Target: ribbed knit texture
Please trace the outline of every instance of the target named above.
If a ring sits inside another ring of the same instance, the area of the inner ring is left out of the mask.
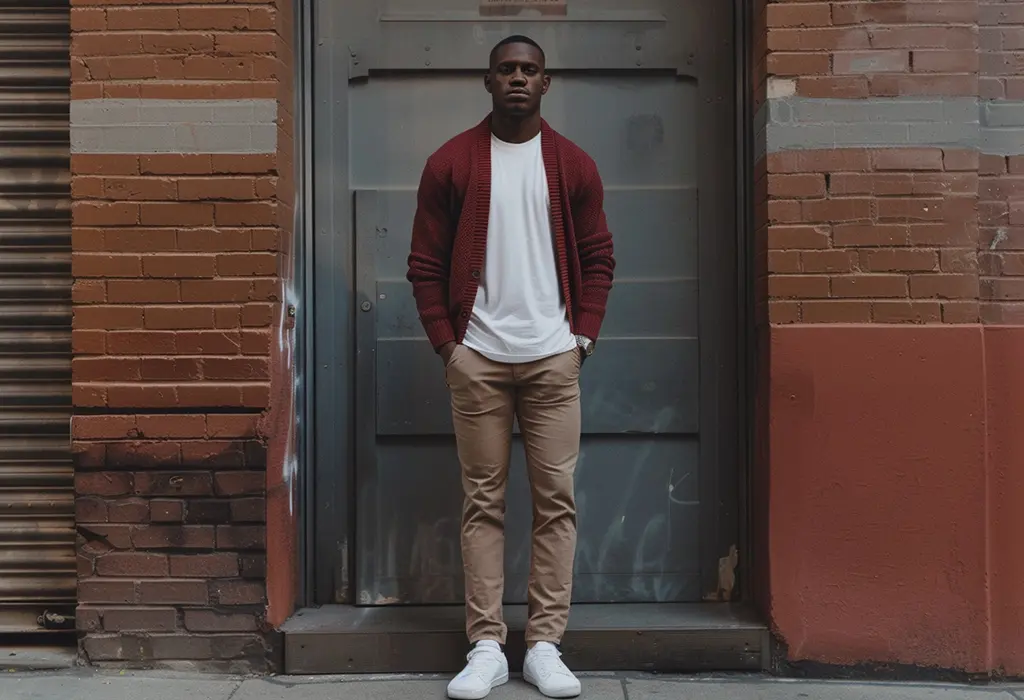
[[[408,277],[413,289],[421,321],[435,351],[450,341],[462,342],[472,312],[486,257],[491,187],[491,134],[489,115],[482,123],[448,141],[428,159],[419,184],[417,213],[414,220]],[[573,332],[598,340],[615,269],[612,238],[605,217],[603,185],[595,163],[582,149],[553,130],[545,120],[542,125],[542,155],[549,185],[552,229],[562,290]]]

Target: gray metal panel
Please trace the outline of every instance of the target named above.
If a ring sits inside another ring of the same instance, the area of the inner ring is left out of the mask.
[[[698,499],[684,510],[698,513],[690,520],[677,516],[670,534],[680,538],[675,572],[645,593],[633,586],[626,593],[696,601],[716,588],[718,557],[724,556],[723,543],[736,542],[735,533],[736,403],[735,203],[729,199],[734,173],[731,7],[651,0],[634,11],[662,13],[681,48],[699,44],[703,60],[693,64],[696,81],[636,71],[628,74],[559,74],[545,103],[545,118],[595,157],[604,178],[620,266],[601,351],[585,369],[585,397],[590,373],[611,374],[599,364],[617,341],[646,346],[651,318],[633,322],[628,287],[636,283],[635,301],[659,284],[698,284],[698,344],[684,295],[677,314],[664,314],[673,325],[654,336],[674,334],[680,350],[661,362],[669,365],[686,363],[687,346],[700,353],[699,369],[690,373],[688,389],[679,390],[691,420],[699,422],[699,440],[678,416],[685,415],[679,404],[667,424],[670,435],[584,435],[585,451],[593,440],[613,441],[621,452],[597,464],[605,494],[623,492],[622,465],[650,462],[656,485],[641,482],[638,504],[656,500],[667,491],[664,468],[698,486]],[[317,163],[317,202],[331,209],[330,223],[340,233],[352,220],[346,191],[359,188],[382,190],[381,199],[416,186],[425,158],[447,138],[479,121],[490,107],[480,80],[425,67],[415,75],[380,74],[348,50],[375,32],[380,17],[424,10],[423,3],[410,0],[360,1],[342,4],[318,2],[319,14],[329,17],[329,32],[318,31],[318,61],[332,61],[331,87],[322,92],[317,133],[352,134],[351,152],[327,139],[334,152]],[[417,436],[422,416],[404,435],[378,435],[385,414],[397,427],[411,419],[393,416],[383,395],[410,397],[408,381],[401,387],[375,363],[369,376],[382,379],[372,403],[361,401],[353,416],[359,446],[360,493],[356,500],[359,515],[358,592],[365,601],[390,602],[377,582],[409,580],[409,563],[389,554],[411,525],[430,513],[431,505],[455,498],[445,515],[458,518],[459,489],[436,475],[457,473],[449,435]],[[372,331],[365,325],[355,342],[364,358],[384,360],[392,345],[416,345],[416,319],[394,295],[402,293],[405,255],[396,236],[393,251],[376,244],[373,285],[365,278],[361,287],[376,319]],[[336,516],[318,521],[319,552],[330,559],[318,579],[318,599],[348,600],[344,566],[351,530]],[[326,493],[319,486],[316,500],[325,513],[340,504],[324,504],[344,493],[345,477],[338,468],[348,458],[341,446],[349,422],[335,416],[318,416],[318,432],[334,445],[318,453],[317,471],[331,480]],[[605,582],[603,590],[581,581],[575,602],[619,596],[608,584],[621,572],[644,576],[628,557],[637,551],[636,533],[625,536],[620,549],[607,551],[593,575]],[[318,315],[319,345],[337,357],[347,354],[345,322]],[[338,235],[329,260],[317,261],[317,273],[350,274],[344,236]],[[510,544],[528,530],[525,490],[521,508],[510,510]],[[601,401],[628,412],[637,402],[610,383]],[[571,7],[587,13],[616,10],[617,0],[576,0]],[[626,515],[629,522],[655,528],[656,515],[639,507]],[[506,34],[530,28],[516,18],[486,21]],[[446,0],[443,10],[459,14],[477,10],[472,0]],[[337,403],[342,382],[324,372],[333,381],[316,387]],[[425,540],[439,547],[458,546],[453,532]],[[356,300],[336,294],[328,301],[352,311]],[[581,562],[594,537],[581,531]],[[647,429],[661,424],[651,414],[639,420]],[[438,377],[443,374],[429,351],[424,357]],[[416,486],[412,475],[420,473],[434,478]],[[426,392],[444,391],[417,376]],[[433,595],[417,589],[405,603]],[[674,212],[663,204],[674,198],[684,205]],[[349,83],[347,77],[362,72],[370,79]],[[658,453],[666,445],[676,445],[676,454]],[[396,469],[385,490],[383,473]],[[318,296],[332,292],[318,284]],[[599,416],[615,413],[603,405]],[[647,236],[649,244],[629,245]],[[621,337],[610,332],[619,323]],[[317,236],[323,233],[319,214]]]
[[[364,76],[373,71],[486,71],[490,48],[510,33],[527,34],[547,48],[547,66],[551,71],[572,70],[666,70],[684,74],[693,69],[692,50],[669,33],[665,18],[657,13],[641,12],[600,13],[589,16],[580,13],[560,21],[542,20],[515,22],[513,28],[505,18],[483,18],[462,13],[441,11],[434,13],[397,13],[384,15],[374,29],[352,43],[359,64],[352,76]]]
[[[574,600],[590,602],[630,602],[692,600],[700,598],[698,546],[699,514],[696,440],[687,437],[587,436],[583,441],[577,472],[577,500],[579,537],[574,580]],[[359,604],[413,604],[460,603],[463,595],[463,574],[458,537],[462,498],[458,461],[453,437],[389,438],[378,441],[377,483],[389,486],[375,491],[361,491],[360,511],[374,513],[374,520],[360,518],[360,524],[373,530],[362,542],[357,563],[361,581]],[[529,569],[530,497],[522,446],[516,439],[508,487],[506,525],[506,601],[525,602]]]
[[[315,363],[307,376],[314,389],[315,411],[311,422],[315,439],[313,464],[309,465],[315,484],[315,493],[308,505],[314,512],[314,603],[348,602],[350,585],[348,566],[351,533],[352,393],[354,379],[352,302],[354,291],[352,242],[348,163],[349,151],[348,126],[347,56],[343,33],[359,4],[318,1],[315,5],[313,69],[314,111],[313,149],[316,155],[313,166],[314,220],[309,247],[313,277],[309,306],[312,310],[310,329]]]
[[[655,75],[567,75],[556,76],[544,101],[543,114],[553,127],[582,147],[598,163],[606,188],[690,188],[697,184],[698,158],[694,142],[698,137],[699,90],[695,81]],[[414,74],[381,76],[351,87],[351,131],[360,136],[352,142],[352,187],[360,189],[416,188],[426,160],[444,141],[479,122],[491,108],[480,75]],[[586,119],[579,118],[585,109]]]

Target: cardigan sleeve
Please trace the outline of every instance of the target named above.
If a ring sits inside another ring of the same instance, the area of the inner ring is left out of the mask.
[[[407,279],[411,282],[419,316],[429,340],[436,352],[447,343],[456,340],[449,314],[449,279],[455,223],[451,221],[450,202],[450,185],[431,158],[427,163],[422,174],[417,196],[417,207],[413,224],[411,250],[408,260]]]
[[[577,301],[579,312],[577,319],[577,332],[593,340],[597,340],[604,317],[608,298],[614,279],[615,262],[612,235],[608,228],[604,206],[604,192],[603,183],[596,165],[588,158],[587,167],[573,204],[573,219],[581,274],[582,288],[580,297]]]

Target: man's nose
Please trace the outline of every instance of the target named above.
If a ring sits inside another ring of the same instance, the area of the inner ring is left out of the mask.
[[[526,83],[526,77],[521,69],[517,69],[511,76],[511,82],[518,83]]]

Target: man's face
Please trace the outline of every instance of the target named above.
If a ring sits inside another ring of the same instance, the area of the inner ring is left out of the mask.
[[[547,93],[550,83],[550,77],[545,74],[543,53],[530,44],[513,43],[500,47],[495,55],[493,63],[485,79],[485,85],[493,100],[494,110],[502,115],[523,117],[533,115],[539,111],[542,96]]]

